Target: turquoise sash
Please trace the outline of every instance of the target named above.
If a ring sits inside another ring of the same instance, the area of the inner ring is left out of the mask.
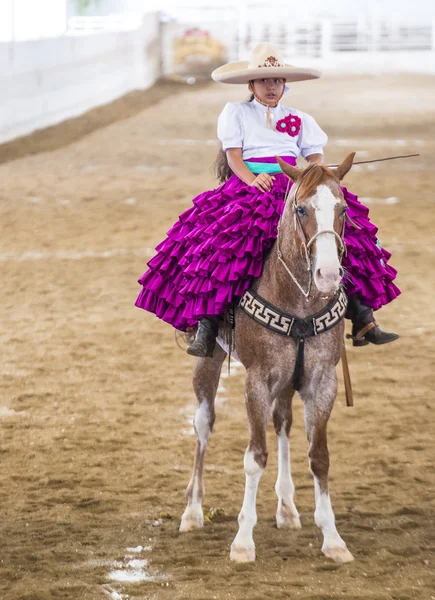
[[[252,162],[244,161],[246,166],[250,169],[251,172],[255,174],[266,173],[270,174],[277,173],[283,173],[278,163],[272,163]]]

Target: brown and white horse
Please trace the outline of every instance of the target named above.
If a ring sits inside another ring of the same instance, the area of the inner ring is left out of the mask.
[[[305,317],[321,311],[338,290],[342,276],[340,261],[340,243],[344,228],[346,205],[339,182],[353,165],[354,152],[334,171],[318,164],[303,171],[278,159],[282,170],[294,183],[279,225],[278,239],[265,261],[262,275],[253,283],[253,289],[263,298],[283,312]],[[239,529],[231,547],[230,558],[237,562],[255,561],[253,529],[257,521],[256,498],[259,482],[267,464],[266,429],[273,406],[273,421],[278,440],[278,476],[275,488],[278,498],[276,521],[278,528],[301,528],[299,514],[294,503],[294,487],[291,475],[289,435],[292,422],[292,398],[294,394],[292,375],[296,359],[296,343],[293,338],[278,335],[254,321],[238,308],[236,312],[235,347],[237,357],[246,369],[245,395],[249,424],[250,440],[244,459],[246,481],[243,505],[238,518]],[[324,534],[322,552],[339,564],[354,559],[337,531],[328,488],[329,458],[327,444],[327,424],[337,393],[336,368],[344,341],[344,323],[342,319],[335,327],[319,335],[307,339],[305,345],[304,375],[298,393],[304,405],[305,425],[309,444],[308,455],[310,469],[314,478],[315,502],[315,522]],[[198,403],[194,423],[197,439],[192,477],[186,491],[187,505],[181,520],[180,531],[184,532],[203,526],[203,470],[205,450],[215,419],[214,403],[222,365],[227,353],[220,344],[216,346],[213,358],[197,358],[194,366],[193,384]]]

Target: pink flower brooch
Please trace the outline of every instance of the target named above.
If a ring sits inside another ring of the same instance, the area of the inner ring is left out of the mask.
[[[277,131],[284,133],[286,133],[292,137],[296,137],[299,133],[301,128],[301,122],[302,124],[301,118],[295,115],[290,114],[284,118],[279,120],[276,125]]]

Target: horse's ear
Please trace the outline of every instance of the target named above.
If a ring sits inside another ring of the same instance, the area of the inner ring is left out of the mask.
[[[339,180],[342,180],[347,173],[351,169],[356,152],[351,152],[344,160],[334,171]]]
[[[301,169],[300,169],[289,164],[284,161],[278,156],[276,156],[277,161],[283,173],[286,174],[294,183],[300,176],[302,172]]]

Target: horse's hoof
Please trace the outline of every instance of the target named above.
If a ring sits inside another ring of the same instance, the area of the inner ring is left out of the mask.
[[[204,524],[204,519],[202,509],[198,510],[192,510],[192,508],[187,507],[181,519],[179,530],[181,532],[188,532],[197,529],[203,528]]]
[[[276,513],[276,523],[278,529],[301,529],[301,524],[299,516],[297,516],[287,513]]]
[[[255,546],[249,547],[242,547],[232,544],[231,549],[230,556],[230,560],[240,563],[244,563],[251,562],[255,561]]]
[[[326,557],[330,558],[338,564],[342,564],[354,561],[354,556],[350,553],[346,546],[342,547],[336,546],[334,547],[330,547],[322,548],[322,551]]]

